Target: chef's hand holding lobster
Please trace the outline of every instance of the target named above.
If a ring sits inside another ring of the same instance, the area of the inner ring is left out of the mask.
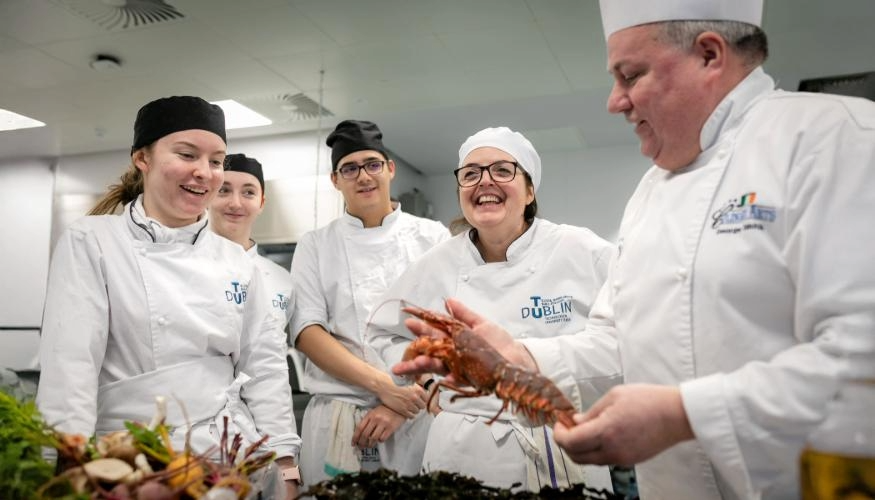
[[[548,421],[555,421],[554,434],[556,442],[578,463],[631,465],[648,459],[676,444],[694,437],[683,406],[679,390],[675,387],[639,384],[631,384],[613,387],[586,412],[580,414],[572,408],[549,408],[557,415],[553,418],[541,417]],[[527,371],[538,373],[537,363],[523,344],[514,340],[512,336],[498,325],[483,318],[455,299],[447,299],[446,304],[448,312],[476,336],[484,340],[511,365],[515,365]],[[444,383],[450,386],[462,386],[470,383],[449,367],[451,361],[421,353],[397,364],[391,370],[398,375],[416,375],[424,373],[447,374]],[[421,339],[430,344],[451,337],[447,329],[433,318],[408,307],[407,310],[417,318],[407,318],[404,324]],[[517,401],[512,401],[526,416],[533,416]],[[494,390],[501,397],[500,387]],[[566,420],[566,415],[570,415],[571,421]]]

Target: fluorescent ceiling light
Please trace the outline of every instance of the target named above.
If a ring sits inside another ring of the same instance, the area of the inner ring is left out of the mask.
[[[0,131],[7,131],[21,129],[40,127],[45,126],[45,123],[36,120],[4,109],[0,109]]]
[[[222,108],[224,112],[226,129],[234,129],[270,125],[272,121],[251,109],[233,100],[224,100],[211,103]]]

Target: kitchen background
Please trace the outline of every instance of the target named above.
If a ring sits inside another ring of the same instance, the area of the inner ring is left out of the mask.
[[[626,200],[650,162],[640,156],[632,129],[619,117],[607,115],[605,104],[611,81],[605,69],[605,49],[596,0],[254,0],[0,0],[0,107],[43,121],[46,127],[0,132],[0,212],[4,217],[0,239],[0,365],[27,374],[37,370],[36,352],[51,247],[60,231],[83,213],[128,164],[133,119],[140,105],[165,95],[196,94],[212,101],[233,98],[272,119],[271,125],[229,131],[229,152],[243,152],[262,161],[268,181],[266,213],[259,218],[256,239],[283,261],[301,233],[326,224],[342,212],[342,201],[329,182],[330,152],[323,146],[325,134],[346,117],[377,121],[400,168],[392,191],[406,209],[449,223],[458,213],[453,170],[458,148],[467,136],[486,126],[507,125],[529,136],[543,158],[544,176],[538,195],[540,215],[553,221],[586,226],[612,240]],[[767,0],[763,24],[770,38],[771,56],[765,67],[784,89],[795,90],[805,80],[875,71],[875,0]],[[875,97],[875,78],[871,74],[831,81],[826,90]]]

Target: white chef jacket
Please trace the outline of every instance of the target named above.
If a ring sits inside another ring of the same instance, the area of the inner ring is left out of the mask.
[[[259,254],[257,250],[259,245],[255,244],[245,252],[251,257],[262,276],[268,293],[270,310],[283,329],[290,319],[294,304],[294,296],[292,292],[292,280],[288,270],[269,259]]]
[[[413,216],[402,211],[399,204],[383,221],[380,227],[364,228],[361,220],[346,213],[325,227],[306,233],[296,247],[291,272],[296,298],[290,331],[293,346],[298,335],[306,326],[317,324],[329,332],[354,355],[375,366],[385,368],[381,361],[363,341],[368,319],[380,296],[402,273],[411,263],[436,244],[449,238],[448,230],[439,222]],[[374,406],[377,402],[376,396],[364,389],[346,384],[329,375],[312,363],[306,363],[305,383],[310,393],[332,396],[362,406]]]
[[[305,326],[319,324],[357,357],[384,370],[389,370],[364,342],[364,335],[372,309],[380,305],[375,301],[411,263],[436,244],[449,238],[448,230],[439,222],[404,214],[399,203],[379,227],[365,228],[361,220],[347,213],[324,227],[305,234],[297,244],[291,270],[296,300],[290,328],[292,346]],[[377,397],[369,391],[341,381],[326,373],[313,363],[306,362],[304,385],[313,396],[306,410],[301,434],[310,441],[304,443],[301,458],[302,477],[308,485],[324,476],[323,463],[330,438],[320,431],[332,417],[330,401],[339,400],[369,409],[379,404]],[[418,471],[427,426],[423,423],[428,414],[423,412],[417,417],[404,423],[388,441],[378,445],[381,465],[405,473]]]
[[[269,314],[262,281],[242,247],[207,230],[206,214],[199,222],[182,228],[168,228],[144,215],[141,196],[118,215],[84,217],[71,225],[59,239],[51,264],[40,346],[41,373],[37,402],[45,420],[63,431],[86,434],[122,429],[123,420],[149,421],[155,411],[154,395],[168,397],[168,423],[182,429],[173,436],[183,438],[186,421],[172,395],[183,403],[194,428],[192,445],[198,451],[217,443],[223,414],[230,418],[232,432],[239,431],[248,442],[270,434],[269,446],[280,456],[297,455],[301,439],[290,431],[293,427],[283,332]]]
[[[445,311],[443,301],[448,297],[457,298],[479,314],[503,325],[515,338],[550,337],[578,332],[584,327],[592,304],[606,277],[610,261],[615,251],[613,245],[584,228],[556,224],[536,217],[529,229],[508,247],[505,262],[486,263],[470,237],[469,230],[436,247],[412,265],[380,300],[388,305],[375,314],[369,340],[387,365],[391,366],[401,361],[404,351],[414,336],[403,324],[404,314],[399,314],[399,301],[441,312]],[[432,456],[433,442],[449,440],[441,421],[452,419],[459,421],[447,425],[455,428],[466,427],[465,433],[492,434],[496,443],[505,439],[520,426],[511,412],[506,412],[489,427],[484,422],[497,414],[503,402],[493,396],[460,399],[450,402],[453,391],[442,391],[440,403],[443,411],[435,417],[423,463],[448,463],[442,456]],[[454,444],[452,452],[460,457],[471,457],[463,472],[498,486],[491,478],[509,483],[521,480],[500,471],[501,464],[524,465],[527,459],[520,448],[502,450],[503,456],[494,456],[496,449],[481,449],[471,441]],[[591,404],[603,390],[621,381],[618,367],[616,372],[597,382],[600,390],[591,390]],[[540,478],[542,485],[550,486],[550,478]]]
[[[626,382],[678,385],[697,441],[685,442],[636,467],[641,497],[684,499],[737,498],[798,498],[798,458],[806,436],[822,421],[845,368],[844,356],[859,337],[875,335],[875,267],[872,260],[875,228],[870,219],[875,210],[875,104],[861,99],[775,91],[773,80],[758,67],[721,102],[704,125],[700,139],[703,152],[688,168],[672,173],[654,166],[647,172],[627,205],[619,233],[619,253],[584,334],[567,337],[557,342],[526,341],[544,372],[569,385],[612,371],[613,350],[594,347],[592,339],[617,339]]]

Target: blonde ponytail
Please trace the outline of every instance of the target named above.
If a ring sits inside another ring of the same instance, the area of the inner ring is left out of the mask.
[[[123,206],[128,203],[136,199],[143,191],[143,178],[142,171],[132,164],[120,178],[120,182],[110,186],[108,192],[104,194],[89,212],[88,215],[102,215],[115,213],[119,206]]]

